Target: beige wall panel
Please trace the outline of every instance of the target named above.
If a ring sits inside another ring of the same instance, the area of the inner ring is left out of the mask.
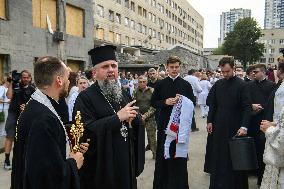
[[[84,17],[84,11],[81,9],[67,4],[66,9],[66,33],[72,35],[80,37],[83,37],[84,35],[83,25]]]
[[[56,14],[56,0],[41,0],[41,28],[47,28],[47,14],[51,22],[52,28],[55,32],[56,28],[56,21],[57,23]]]
[[[0,18],[6,19],[7,18],[6,15],[6,0],[0,0]]]
[[[41,19],[41,14],[40,16],[41,8],[41,0],[32,0],[32,12],[33,16],[32,14],[33,18],[33,27],[40,27]]]

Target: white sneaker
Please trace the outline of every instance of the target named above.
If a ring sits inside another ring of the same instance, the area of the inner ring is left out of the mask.
[[[12,167],[10,163],[11,162],[6,162],[5,160],[4,165],[4,169],[8,171],[12,169]]]

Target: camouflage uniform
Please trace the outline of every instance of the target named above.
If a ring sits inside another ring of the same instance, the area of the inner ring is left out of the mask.
[[[144,122],[147,134],[148,142],[150,146],[150,148],[153,154],[153,158],[155,159],[156,155],[156,145],[157,147],[156,140],[156,126],[155,115],[154,117],[155,110],[151,105],[151,99],[153,91],[153,89],[149,87],[147,87],[145,91],[142,90],[138,88],[135,91],[133,95],[135,100],[136,100],[136,106],[140,107],[139,108],[139,113],[140,113],[146,117],[145,122]]]

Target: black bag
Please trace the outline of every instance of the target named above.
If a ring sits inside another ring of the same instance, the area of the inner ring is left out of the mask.
[[[230,140],[229,145],[231,158],[232,162],[233,170],[238,171],[243,171],[254,170],[258,169],[258,163],[257,158],[254,141],[252,137],[246,137],[248,136],[241,137],[237,137],[235,136]]]
[[[5,122],[5,116],[4,107],[4,103],[3,101],[2,105],[3,103],[2,110],[0,113],[0,122]]]

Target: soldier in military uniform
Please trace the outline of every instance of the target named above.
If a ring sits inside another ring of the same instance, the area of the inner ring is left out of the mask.
[[[146,129],[148,141],[151,150],[153,155],[153,159],[157,158],[156,157],[156,126],[155,115],[154,117],[155,110],[151,105],[151,99],[153,91],[153,88],[147,86],[147,78],[144,76],[140,76],[138,79],[138,88],[135,90],[134,95],[134,99],[136,100],[136,104],[139,108],[139,113],[141,113],[143,122],[144,122]]]

